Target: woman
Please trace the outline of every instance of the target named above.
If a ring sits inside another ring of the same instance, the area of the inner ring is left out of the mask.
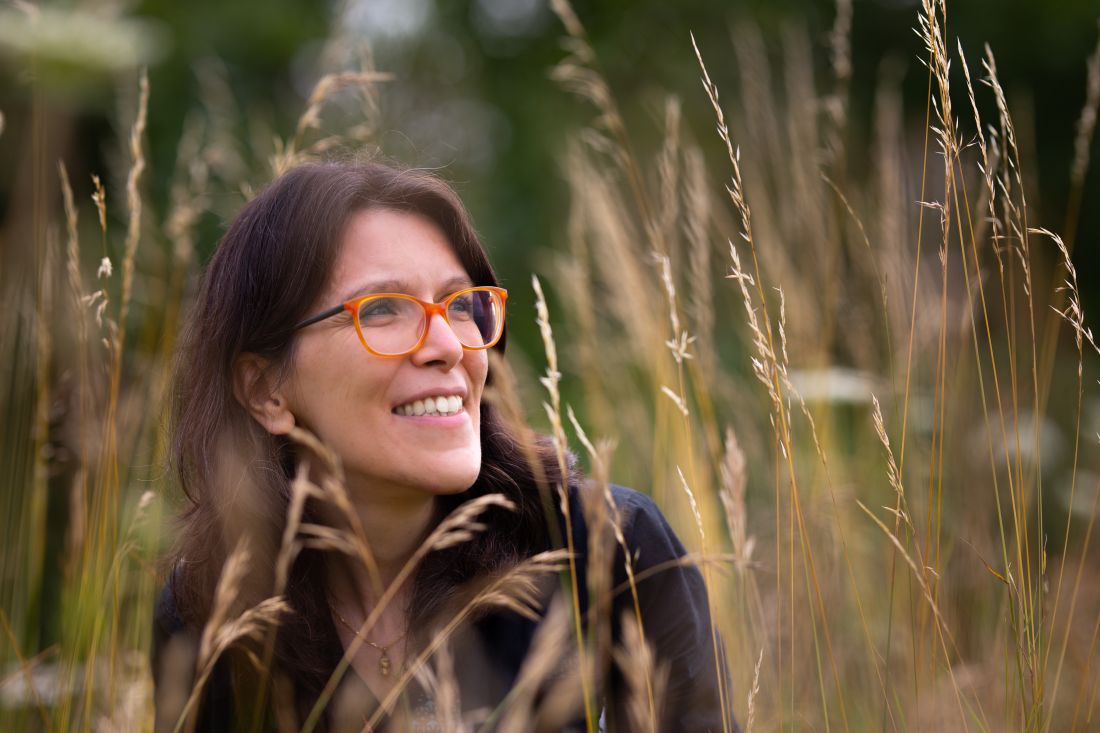
[[[178,358],[172,439],[173,458],[189,503],[155,621],[154,670],[158,686],[158,726],[174,727],[195,676],[194,659],[205,624],[237,615],[279,590],[289,608],[279,612],[273,635],[253,634],[221,655],[187,721],[202,730],[235,730],[259,721],[293,729],[319,710],[318,728],[360,729],[370,719],[378,729],[422,729],[437,714],[430,684],[403,684],[405,671],[479,589],[537,553],[573,542],[576,583],[562,583],[568,606],[580,611],[589,640],[598,637],[600,622],[617,644],[623,611],[634,609],[668,679],[657,730],[722,730],[720,695],[704,585],[698,571],[681,561],[684,550],[654,505],[640,494],[616,487],[613,501],[638,580],[631,588],[621,547],[606,570],[617,592],[608,603],[589,602],[588,554],[606,532],[585,522],[578,477],[563,471],[547,440],[526,451],[482,393],[491,380],[488,349],[503,351],[505,298],[461,201],[450,187],[430,174],[376,164],[308,164],[286,173],[242,209],[211,260]],[[541,624],[512,608],[482,606],[448,641],[462,710],[498,722]],[[302,445],[305,430],[338,457],[349,504],[343,510],[315,494],[305,505],[302,523],[313,532],[281,581],[276,572],[298,469],[318,483],[324,456]],[[581,729],[604,708],[604,726],[627,730],[627,681],[609,660],[608,643],[595,643],[593,703],[567,712],[534,704],[529,728]],[[485,528],[422,557],[408,578],[394,585],[421,543],[457,506],[490,494],[504,495],[476,518]],[[366,538],[369,563],[321,546],[319,525]],[[231,610],[216,603],[218,578],[235,547],[247,547],[247,568],[235,575]],[[565,513],[546,487],[570,486]],[[560,669],[543,680],[544,693],[556,679],[576,677]],[[351,666],[327,689],[346,652]]]

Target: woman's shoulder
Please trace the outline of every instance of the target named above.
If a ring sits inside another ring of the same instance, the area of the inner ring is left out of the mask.
[[[174,590],[174,572],[164,582],[157,595],[154,606],[151,653],[151,665],[155,683],[159,684],[167,666],[177,666],[182,663],[189,668],[193,668],[193,653],[197,646],[199,632],[188,624],[179,608]]]
[[[570,482],[569,490],[570,504],[580,507],[584,500],[582,495],[586,492],[603,492],[605,496],[610,496],[616,507],[623,522],[633,522],[639,519],[646,521],[664,521],[663,514],[651,496],[638,490],[614,483],[608,484],[606,492],[600,487],[593,484],[586,485],[583,480]]]
[[[613,501],[618,509],[624,530],[629,527],[647,528],[656,525],[670,529],[668,523],[659,507],[651,496],[631,488],[615,484],[610,484],[610,491]]]
[[[162,585],[156,599],[154,609],[154,623],[155,631],[166,636],[170,636],[185,630],[186,624],[178,608],[173,587],[173,579],[170,575]]]
[[[640,491],[617,484],[610,484],[608,493],[616,509],[613,519],[618,525],[627,544],[637,552],[639,561],[644,565],[680,557],[686,554],[686,550],[660,508],[652,497]],[[571,499],[580,510],[583,503],[580,497],[580,491],[597,489],[582,489],[574,484]],[[583,511],[578,511],[574,515],[574,524],[583,520]],[[587,536],[587,526],[584,532]]]
[[[196,677],[195,663],[199,645],[200,630],[186,620],[174,591],[176,575],[173,571],[162,585],[155,602],[153,620],[153,636],[150,657],[154,683],[157,690],[155,731],[172,730]],[[235,730],[232,685],[229,667],[222,659],[215,664],[206,684],[196,716],[194,730],[198,733],[221,733]]]

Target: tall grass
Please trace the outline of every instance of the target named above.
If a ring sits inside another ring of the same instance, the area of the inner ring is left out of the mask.
[[[916,23],[927,73],[927,117],[915,136],[905,123],[895,79],[882,76],[870,141],[858,139],[849,121],[851,3],[840,2],[830,39],[831,79],[814,80],[811,42],[800,31],[785,31],[780,57],[769,56],[760,31],[742,25],[732,42],[740,82],[728,91],[715,85],[707,66],[727,50],[684,44],[699,62],[701,86],[666,100],[658,150],[641,154],[579,19],[564,0],[555,0],[567,51],[552,77],[596,110],[592,125],[576,132],[561,159],[571,199],[563,249],[535,289],[546,369],[495,362],[494,398],[528,441],[519,395],[544,394],[544,413],[528,408],[533,423],[547,425],[564,467],[571,443],[589,470],[583,510],[594,529],[586,555],[596,632],[581,636],[574,538],[480,587],[403,673],[393,696],[414,677],[434,693],[443,730],[519,730],[581,714],[594,731],[599,714],[598,683],[608,659],[625,670],[633,728],[653,730],[669,679],[647,643],[630,552],[625,553],[633,609],[621,620],[625,644],[611,648],[607,560],[624,541],[609,487],[612,480],[649,491],[659,502],[705,574],[716,628],[711,643],[729,659],[728,697],[738,722],[750,730],[1089,730],[1096,726],[1100,600],[1092,535],[1100,497],[1090,398],[1099,350],[1090,328],[1072,259],[1100,98],[1100,47],[1090,59],[1064,221],[1036,221],[1033,180],[990,47],[976,55],[951,39],[944,0],[924,0]],[[144,121],[158,91],[138,80],[120,185],[70,180],[65,167],[38,157],[33,182],[33,263],[17,275],[4,272],[3,379],[4,542],[0,564],[0,718],[5,729],[147,730],[155,720],[147,650],[160,557],[179,498],[165,473],[162,428],[170,356],[196,271],[195,226],[233,190],[235,206],[264,181],[297,162],[369,142],[382,75],[367,66],[323,76],[291,136],[271,146],[264,170],[249,171],[218,110],[232,103],[217,67],[201,70],[208,107],[186,122],[165,220],[152,222],[145,202]],[[346,531],[301,523],[305,498],[326,501],[353,517],[334,457],[303,432],[315,464],[301,466],[281,547],[271,559],[244,544],[229,558],[198,653],[198,679],[161,698],[161,723],[185,730],[212,664],[241,639],[259,643],[255,664],[268,668],[289,565],[304,546],[341,552],[372,567],[370,540],[353,520]],[[546,620],[514,690],[496,711],[463,711],[450,644],[466,617],[487,605]],[[414,558],[485,530],[477,516],[501,497],[487,497],[441,523]],[[354,702],[333,697],[355,651],[353,647],[305,721],[273,700],[282,727],[310,730],[327,701],[354,720]],[[276,583],[256,607],[242,608],[236,592],[251,563],[271,561]],[[364,116],[340,134],[324,115],[332,95],[355,95]],[[688,106],[713,112],[716,130],[688,131],[681,112]],[[556,575],[568,601],[544,606],[543,577]],[[50,516],[65,517],[63,548],[48,547]],[[546,486],[545,499],[571,511],[562,487]],[[385,592],[360,631],[367,631],[393,593]],[[576,378],[577,393],[562,389],[565,374]],[[692,136],[716,134],[717,149]]]

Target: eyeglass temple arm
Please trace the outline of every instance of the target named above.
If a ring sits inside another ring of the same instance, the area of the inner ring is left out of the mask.
[[[292,330],[297,330],[329,318],[338,314],[345,310],[345,304],[340,304],[306,319],[296,324]]]

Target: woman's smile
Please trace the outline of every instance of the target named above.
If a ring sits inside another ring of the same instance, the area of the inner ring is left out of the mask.
[[[568,565],[573,589],[592,589],[615,572],[613,556],[596,552],[604,534],[578,510],[586,481],[553,438],[537,434],[483,399],[492,348],[503,354],[506,296],[457,192],[431,174],[372,162],[297,165],[252,199],[233,221],[211,261],[179,353],[172,411],[173,462],[187,498],[169,579],[155,605],[153,664],[158,723],[212,730],[264,727],[271,721],[313,720],[322,728],[405,729],[438,720],[419,711],[445,708],[463,719],[509,708],[557,608],[579,599],[556,581],[569,559],[558,534],[564,529],[570,550],[590,560]],[[585,638],[642,636],[652,666],[669,673],[661,720],[650,714],[642,728],[682,731],[733,729],[723,691],[728,673],[719,661],[705,580],[652,500],[622,487],[604,486],[623,551],[648,578],[631,594],[599,594],[601,609],[575,607],[579,647],[560,643],[554,658],[576,656]],[[630,692],[614,682],[629,671],[611,648],[594,650],[593,668],[604,671],[584,699],[601,699],[610,729],[633,728]],[[226,643],[240,660],[206,653],[193,641],[255,613],[258,632]],[[463,697],[444,702],[440,686],[413,679],[442,641],[455,640],[453,668],[437,675]],[[577,695],[573,704],[550,705],[556,728],[592,727]],[[527,706],[519,726],[530,728],[543,718],[543,706]],[[267,643],[264,664],[236,663]],[[562,501],[543,501],[546,487],[557,487]],[[232,589],[232,613],[223,613],[225,588]]]
[[[463,410],[466,397],[464,390],[427,390],[424,394],[420,394],[407,400],[392,409],[395,414],[403,416],[447,416],[457,414]]]
[[[421,347],[401,357],[383,357],[370,353],[359,340],[350,312],[301,329],[287,400],[296,421],[315,433],[340,456],[351,482],[367,493],[413,491],[431,494],[465,491],[478,477],[481,461],[480,422],[481,396],[489,367],[486,352],[465,349],[447,321],[440,314],[431,315]],[[324,308],[349,297],[395,291],[433,304],[473,284],[441,229],[423,216],[386,209],[371,209],[354,214],[347,225],[330,284],[317,308]]]

